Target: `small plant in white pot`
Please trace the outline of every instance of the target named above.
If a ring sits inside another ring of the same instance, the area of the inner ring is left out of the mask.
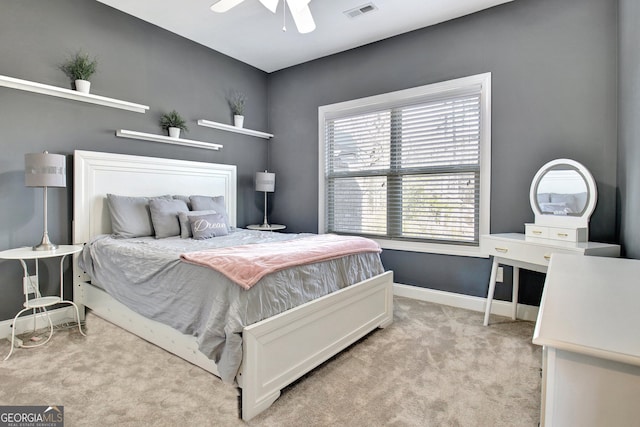
[[[74,82],[76,90],[83,93],[90,93],[90,77],[97,71],[97,61],[95,58],[91,59],[88,54],[83,54],[82,52],[78,52],[66,62],[60,66],[60,69]]]
[[[181,130],[188,131],[188,128],[185,121],[175,109],[169,113],[163,114],[160,119],[160,126],[164,129],[168,131],[170,137],[179,138]]]
[[[241,128],[243,127],[244,119],[244,114],[245,104],[247,100],[246,95],[242,92],[238,91],[234,91],[228,99],[229,106],[234,116],[234,126]]]

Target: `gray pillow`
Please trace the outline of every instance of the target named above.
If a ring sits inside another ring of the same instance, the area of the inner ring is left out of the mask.
[[[190,196],[178,195],[173,195],[173,199],[182,200],[186,203],[189,210],[193,210],[191,204],[189,197]]]
[[[222,215],[218,213],[212,213],[214,214],[196,215],[189,215],[189,221],[193,234],[193,238],[198,240],[227,235],[228,231],[227,226]]]
[[[149,201],[149,207],[153,226],[156,238],[163,238],[180,235],[180,224],[178,218],[178,212],[188,212],[188,207],[185,201],[173,199],[174,200],[154,199]]]
[[[155,197],[136,197],[107,194],[107,198],[112,226],[112,233],[117,236],[127,238],[149,236],[154,235],[154,231],[149,208],[149,200],[162,199],[172,200],[170,195]]]
[[[190,216],[197,216],[211,214],[217,214],[218,212],[214,210],[207,210],[203,211],[196,211],[182,212],[178,212],[178,219],[180,227],[180,238],[189,238],[193,236],[189,219]]]
[[[560,194],[550,193],[550,202],[559,206],[564,206],[562,210],[566,213],[574,213],[578,212],[576,205],[576,199],[573,194]]]
[[[194,211],[213,210],[217,212],[222,215],[228,231],[230,230],[230,226],[228,216],[226,209],[225,201],[224,196],[205,196],[193,195],[189,197],[192,207],[193,212]]]

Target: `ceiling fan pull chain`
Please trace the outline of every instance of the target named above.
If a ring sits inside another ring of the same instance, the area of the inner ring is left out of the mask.
[[[286,26],[286,0],[283,0],[283,24],[282,31],[285,32],[287,31]]]

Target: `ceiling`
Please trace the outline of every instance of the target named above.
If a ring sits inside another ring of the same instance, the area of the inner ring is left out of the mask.
[[[299,34],[288,10],[283,11],[283,0],[279,2],[276,14],[272,13],[257,0],[246,0],[225,13],[214,13],[208,8],[218,0],[98,0],[98,1],[267,72],[271,72],[329,55],[486,9],[513,0],[311,0],[309,7],[316,23],[316,30],[306,34]],[[349,17],[343,12],[371,4],[376,8],[371,12],[362,14],[354,18]],[[286,31],[282,30],[286,22]]]

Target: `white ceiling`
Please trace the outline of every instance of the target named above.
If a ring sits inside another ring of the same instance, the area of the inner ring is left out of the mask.
[[[211,12],[209,7],[218,0],[98,0],[105,4],[189,39],[267,72],[271,72],[329,55],[486,9],[513,0],[311,0],[309,6],[316,24],[316,30],[307,34],[299,34],[288,11],[283,17],[283,0],[274,15],[257,0],[247,0],[223,14]],[[343,12],[372,2],[378,10],[352,18],[347,17]],[[282,31],[284,18],[286,21],[287,32]]]

